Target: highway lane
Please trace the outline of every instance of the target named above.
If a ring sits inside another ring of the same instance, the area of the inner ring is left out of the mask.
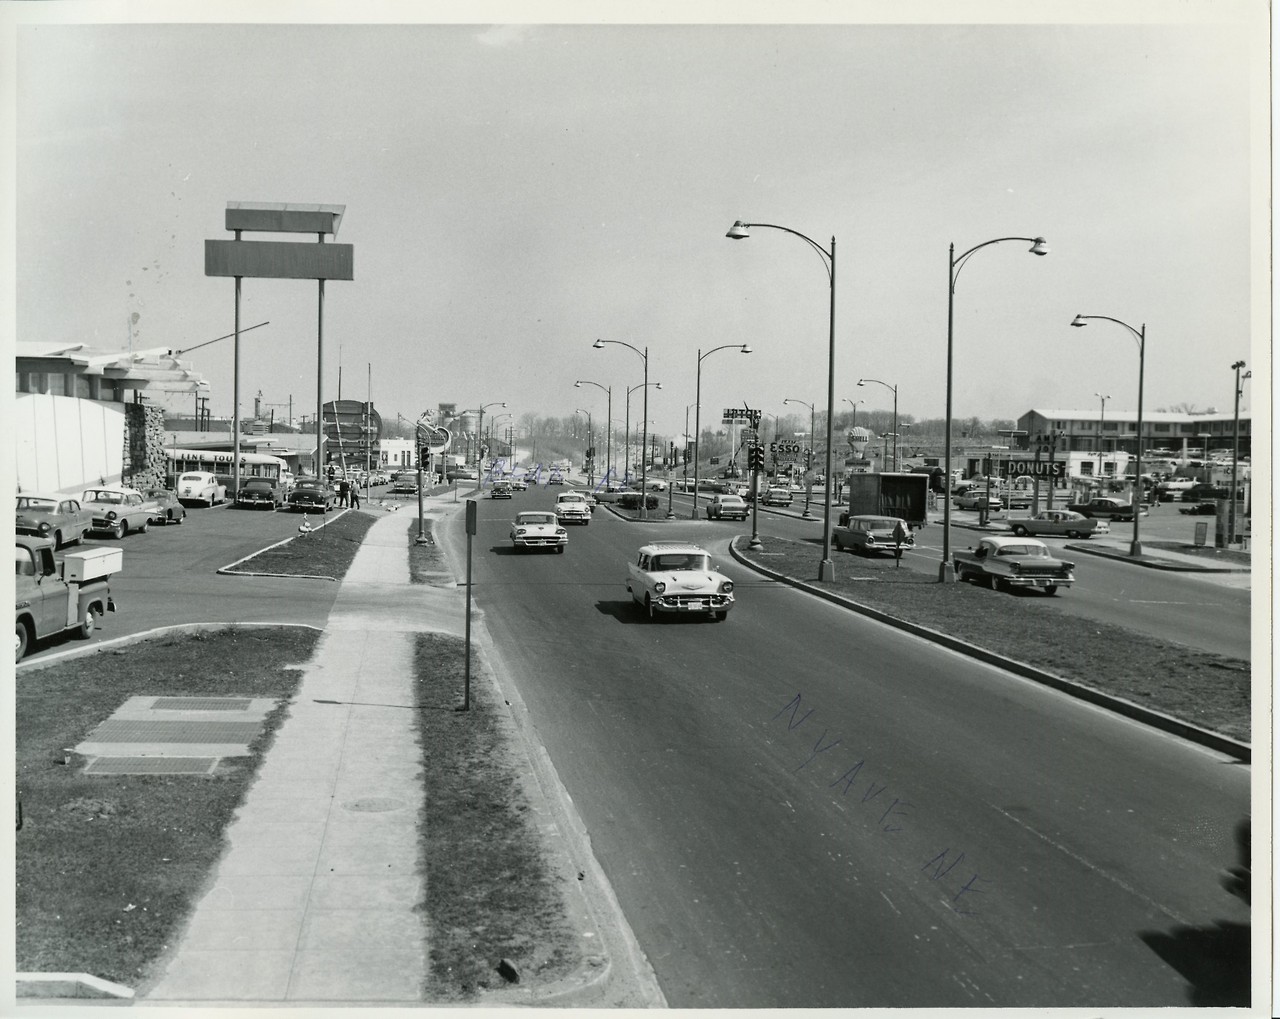
[[[571,529],[566,555],[511,555],[504,535],[515,508],[549,504],[549,493],[531,492],[508,503],[481,500],[474,592],[495,645],[494,658],[515,685],[593,840],[594,848],[673,1007],[874,1006],[1145,1006],[1189,1004],[1193,991],[1144,941],[1142,936],[1248,919],[1246,907],[1219,888],[1219,873],[1233,861],[1232,826],[1248,812],[1250,769],[758,578],[730,561],[724,546],[741,525],[683,521],[628,524],[599,509],[589,527]],[[644,540],[691,537],[704,542],[738,584],[738,603],[724,625],[688,620],[649,624],[627,603],[622,564]],[[456,519],[445,532],[452,551],[461,547]]]
[[[1077,584],[1053,600],[1052,610],[1127,627],[1157,638],[1224,655],[1251,661],[1251,595],[1246,578],[1154,570],[1064,547],[1084,542],[1045,538],[1052,551],[1076,563]],[[761,509],[758,527],[761,534],[797,539],[820,537],[822,506],[814,504],[815,520],[805,521],[792,514]],[[917,549],[904,555],[903,567],[936,575],[942,554],[942,525],[937,522],[916,533]],[[1166,516],[1145,522],[1154,536],[1185,536],[1187,518]],[[975,546],[979,532],[952,523],[951,549]],[[677,492],[673,497],[678,517],[687,518],[693,501]],[[837,571],[849,553],[839,553],[835,558]],[[737,526],[740,531],[750,532],[750,522]],[[802,509],[803,500],[797,500],[791,510]],[[833,522],[840,512],[833,508]]]

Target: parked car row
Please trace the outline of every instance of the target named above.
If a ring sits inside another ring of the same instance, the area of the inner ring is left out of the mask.
[[[130,532],[144,533],[153,524],[181,524],[186,515],[186,509],[174,493],[164,489],[139,490],[118,486],[98,486],[84,490],[78,498],[63,494],[19,493],[16,498],[16,534],[51,538],[55,549],[80,543],[86,534],[103,533],[121,541]]]

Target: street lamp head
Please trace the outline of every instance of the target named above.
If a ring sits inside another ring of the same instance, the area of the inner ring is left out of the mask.
[[[1048,255],[1047,243],[1043,237],[1038,237],[1034,239],[1030,252],[1040,256]]]
[[[1078,314],[1077,315],[1070,324],[1073,327],[1083,327],[1087,325],[1084,315]]]
[[[741,221],[735,221],[733,225],[725,236],[732,239],[744,239],[750,237],[747,226]]]
[[[753,352],[751,347],[747,344],[743,344],[741,348],[741,353],[746,354],[750,354]]]
[[[1231,365],[1232,370],[1238,370],[1244,367],[1246,362],[1243,360],[1239,360]]]
[[[583,382],[579,381],[575,381],[574,383],[574,387],[576,388],[580,388]]]
[[[855,384],[860,387],[863,386],[866,380],[865,379],[861,379]]]
[[[604,344],[602,340],[598,338],[592,345],[593,349],[603,349]]]

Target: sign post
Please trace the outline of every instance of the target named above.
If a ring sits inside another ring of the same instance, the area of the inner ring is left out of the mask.
[[[477,502],[473,499],[469,499],[466,504],[465,524],[467,539],[466,602],[464,671],[464,702],[459,711],[469,711],[470,671],[471,663],[471,627],[472,605],[472,552],[473,538],[477,531]]]

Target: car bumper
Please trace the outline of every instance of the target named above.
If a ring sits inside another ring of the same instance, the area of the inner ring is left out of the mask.
[[[567,536],[534,537],[520,536],[512,539],[513,543],[516,547],[554,547],[562,545],[567,545]]]
[[[1023,577],[1012,576],[1001,578],[1011,587],[1043,588],[1050,587],[1070,587],[1074,582],[1074,577],[1061,578],[1047,577]]]
[[[659,612],[677,614],[691,614],[728,611],[734,603],[734,595],[715,593],[698,594],[683,593],[679,594],[666,594],[650,599],[654,609]]]

